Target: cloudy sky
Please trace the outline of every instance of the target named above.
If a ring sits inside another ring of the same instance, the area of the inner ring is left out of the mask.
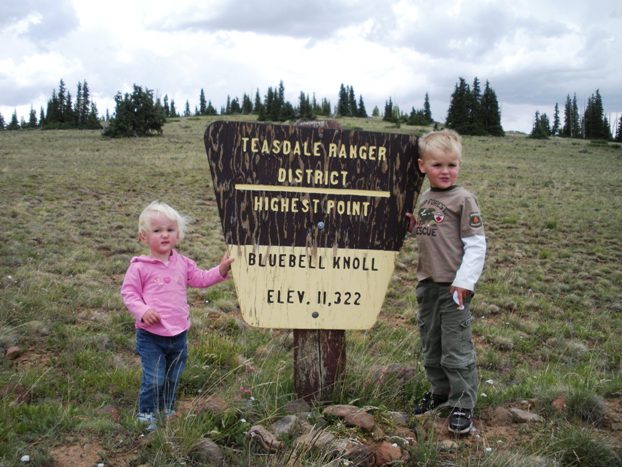
[[[217,110],[225,105],[227,97],[261,94],[283,81],[287,100],[297,105],[300,92],[329,100],[335,107],[341,83],[352,86],[357,97],[362,96],[369,114],[375,105],[382,110],[389,97],[404,112],[421,107],[427,91],[434,119],[444,122],[449,101],[458,79],[489,81],[500,102],[504,130],[530,131],[536,109],[551,116],[556,101],[562,110],[567,95],[576,93],[580,108],[598,88],[611,121],[622,115],[622,2],[618,0],[177,0],[157,0],[1,0],[0,5],[0,112],[7,123],[14,111],[26,118],[32,105],[38,114],[62,79],[75,98],[77,83],[86,80],[100,112],[114,111],[113,95],[130,90],[134,82],[175,100],[177,109],[182,111],[188,99],[192,110],[197,106],[201,88]]]

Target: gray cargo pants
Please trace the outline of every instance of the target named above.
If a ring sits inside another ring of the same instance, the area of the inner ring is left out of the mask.
[[[431,384],[431,393],[438,395],[448,395],[448,406],[473,409],[476,403],[478,382],[475,349],[472,340],[470,304],[471,297],[466,298],[464,311],[459,310],[450,293],[450,283],[436,283],[430,280],[418,282],[416,295],[419,306],[418,321],[423,349],[424,365],[428,379]]]

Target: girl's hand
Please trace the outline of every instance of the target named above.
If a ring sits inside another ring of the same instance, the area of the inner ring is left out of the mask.
[[[143,316],[141,319],[142,322],[147,325],[150,326],[159,322],[160,322],[160,317],[157,312],[156,312],[150,308]]]
[[[231,267],[231,264],[234,260],[234,258],[229,257],[228,253],[226,251],[222,258],[219,265],[219,270],[221,277],[225,277],[229,271]]]

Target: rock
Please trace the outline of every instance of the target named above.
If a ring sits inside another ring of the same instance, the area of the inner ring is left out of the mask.
[[[510,410],[514,422],[519,423],[544,422],[544,418],[537,414],[520,409],[516,408],[511,408]]]
[[[492,339],[494,347],[500,350],[503,350],[508,351],[513,349],[514,348],[514,344],[511,338],[510,337],[502,336],[497,336]]]
[[[298,414],[310,412],[311,408],[308,402],[301,398],[302,399],[298,399],[291,401],[287,402],[284,407],[284,411],[289,414]]]
[[[247,435],[260,446],[265,452],[269,453],[273,453],[283,448],[283,443],[276,438],[277,437],[261,425],[255,425],[251,427]]]
[[[391,462],[399,460],[402,458],[402,452],[400,448],[397,444],[393,444],[387,441],[384,441],[376,448],[375,453],[375,465],[381,466],[389,464]]]
[[[5,352],[6,357],[10,360],[14,360],[21,356],[23,352],[21,348],[17,346],[11,346],[6,349],[6,354]]]
[[[277,438],[281,438],[285,435],[290,436],[296,431],[300,424],[298,416],[294,415],[288,415],[276,421],[271,427],[271,430]]]
[[[200,438],[190,451],[191,456],[193,457],[204,465],[209,466],[216,466],[220,467],[225,465],[225,460],[224,455],[220,447],[215,442],[208,438]]]
[[[373,450],[369,447],[364,444],[360,443],[353,443],[349,449],[341,455],[346,458],[356,466],[368,466],[372,465],[375,460],[375,454]]]
[[[335,436],[327,431],[321,430],[314,430],[310,432],[302,435],[296,439],[294,443],[297,447],[312,448],[312,447],[323,448],[334,442]]]
[[[408,426],[409,420],[408,414],[404,412],[399,412],[391,411],[387,413],[387,414],[390,419],[395,425],[402,426]]]
[[[48,326],[44,322],[36,320],[32,320],[25,324],[26,328],[31,333],[41,336],[47,336],[50,334],[50,330]]]
[[[554,400],[553,400],[551,404],[554,410],[558,412],[563,412],[565,411],[567,406],[566,402],[566,398],[565,394],[561,394]]]
[[[489,414],[489,421],[492,426],[503,426],[512,424],[513,420],[513,416],[511,412],[507,409],[503,407],[498,406],[493,409]]]
[[[373,417],[365,411],[357,407],[350,405],[332,405],[324,409],[322,413],[325,415],[334,416],[343,419],[347,425],[358,427],[366,431],[371,432],[375,426],[375,422]]]
[[[458,445],[455,441],[447,439],[441,441],[438,445],[439,449],[442,451],[453,451],[457,450],[459,446]]]
[[[226,412],[229,407],[227,402],[221,397],[217,396],[210,396],[203,401],[199,402],[198,412],[202,412],[206,411],[215,414],[222,414]]]

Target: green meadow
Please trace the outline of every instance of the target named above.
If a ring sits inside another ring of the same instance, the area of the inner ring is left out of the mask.
[[[0,224],[2,228],[0,271],[0,466],[23,465],[22,456],[29,456],[29,465],[206,465],[196,454],[196,443],[207,436],[219,446],[228,465],[273,466],[358,465],[337,449],[300,446],[287,436],[280,451],[267,453],[246,433],[257,423],[267,427],[287,414],[286,405],[294,399],[292,332],[252,328],[242,322],[232,280],[205,290],[189,290],[193,326],[189,335],[190,357],[181,381],[179,414],[149,436],[135,420],[141,366],[134,350],[133,320],[120,301],[119,288],[130,258],[146,250],[137,240],[136,221],[143,207],[155,198],[166,201],[191,218],[188,234],[178,249],[204,267],[217,264],[225,248],[203,142],[207,117],[169,120],[161,137],[105,140],[98,131],[0,131]],[[502,138],[465,137],[460,183],[478,195],[488,239],[487,263],[472,305],[480,379],[475,435],[454,437],[445,432],[444,418],[420,420],[410,416],[415,403],[426,389],[416,322],[415,271],[417,256],[415,238],[407,236],[377,323],[368,331],[347,331],[347,371],[332,399],[311,406],[306,421],[340,439],[353,439],[371,448],[384,441],[400,445],[403,456],[390,465],[528,466],[540,458],[560,465],[622,466],[622,145],[571,139],[534,140],[516,133]],[[370,412],[381,430],[372,434],[321,415],[327,404],[351,404]],[[424,128],[391,125],[377,120],[343,119],[342,126],[352,129],[420,134]],[[541,417],[537,422],[500,421],[495,415],[501,409],[521,408]],[[408,379],[387,378],[379,385],[377,375],[390,368],[414,369]],[[408,416],[408,426],[396,426],[390,414],[400,411]]]

